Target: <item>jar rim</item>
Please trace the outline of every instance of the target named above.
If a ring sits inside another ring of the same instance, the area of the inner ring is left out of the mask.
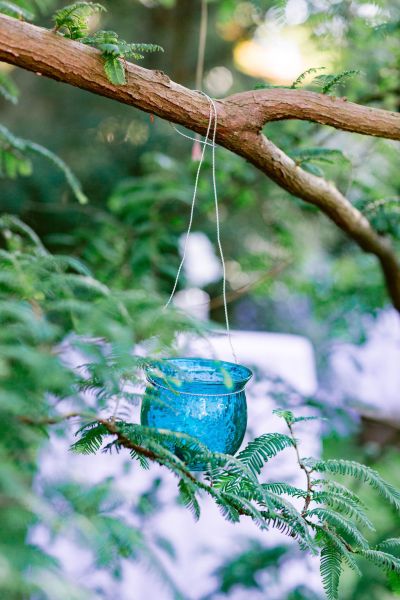
[[[151,365],[146,368],[147,375],[149,382],[169,387],[176,391],[186,391],[195,390],[200,386],[210,390],[233,393],[243,388],[253,375],[252,371],[245,366],[226,361],[212,359],[193,357],[183,357],[179,358],[174,358],[162,359],[155,364]]]

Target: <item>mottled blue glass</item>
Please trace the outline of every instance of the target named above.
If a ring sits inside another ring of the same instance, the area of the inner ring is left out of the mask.
[[[148,386],[143,400],[141,412],[141,423],[147,426],[185,433],[196,438],[212,451],[234,454],[241,445],[247,425],[247,409],[244,388],[253,373],[246,367],[228,362],[198,358],[175,358],[160,361],[156,367],[149,368],[147,372]],[[192,470],[203,470],[206,466],[189,461],[188,467]],[[171,448],[178,456],[179,450]]]

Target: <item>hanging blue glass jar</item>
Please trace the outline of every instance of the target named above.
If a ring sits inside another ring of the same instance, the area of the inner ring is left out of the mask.
[[[229,362],[198,358],[175,358],[161,361],[154,367],[147,369],[147,379],[150,385],[146,389],[141,411],[141,421],[142,425],[184,433],[196,438],[211,451],[233,454],[240,448],[247,425],[247,411],[246,398],[244,388],[253,374],[248,368]],[[191,470],[203,470],[206,466],[189,461],[188,465]],[[179,449],[171,448],[176,453],[179,457]]]

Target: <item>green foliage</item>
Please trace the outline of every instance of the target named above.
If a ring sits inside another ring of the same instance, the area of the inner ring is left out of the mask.
[[[4,176],[14,178],[19,175],[27,176],[31,174],[32,168],[29,156],[31,154],[43,157],[59,168],[63,173],[77,200],[82,204],[87,203],[87,198],[83,192],[80,183],[66,163],[55,154],[46,148],[34,142],[20,138],[14,135],[7,129],[0,124],[0,176]]]
[[[259,475],[265,462],[277,455],[280,452],[286,448],[293,447],[293,441],[289,436],[278,433],[272,433],[270,434],[264,434],[248,444],[246,448],[238,454],[238,459],[250,469],[254,475]]]
[[[53,20],[55,24],[55,31],[59,31],[72,39],[80,39],[85,37],[89,29],[88,21],[91,16],[100,12],[106,11],[105,7],[98,3],[86,2],[77,2],[60,9],[55,12],[53,16]]]
[[[123,61],[129,58],[136,60],[144,59],[144,53],[162,51],[162,47],[156,44],[130,43],[120,39],[117,33],[112,31],[99,30],[88,36],[89,28],[89,19],[92,15],[106,10],[101,4],[88,2],[78,2],[57,10],[53,17],[55,24],[55,31],[62,33],[67,37],[80,41],[97,49],[101,52],[105,73],[110,82],[116,85],[124,85],[126,81],[125,68]]]
[[[343,85],[351,78],[360,74],[360,70],[349,69],[336,74],[324,74],[318,75],[311,80],[310,85],[316,85],[322,88],[322,94],[328,94],[338,87]],[[309,68],[302,73],[294,80],[290,86],[280,85],[274,85],[267,82],[260,82],[256,84],[254,89],[272,89],[276,88],[291,89],[297,89],[303,86],[305,81],[309,75],[311,75],[325,69],[326,67]]]
[[[160,46],[153,44],[129,43],[119,39],[118,35],[112,31],[98,31],[92,35],[83,38],[82,42],[96,48],[101,52],[107,77],[115,85],[122,85],[126,83],[125,69],[122,61],[132,57],[135,60],[141,60],[145,56],[141,53],[149,52],[164,51]]]
[[[344,155],[342,151],[335,149],[318,147],[314,148],[306,148],[293,151],[290,154],[297,165],[317,176],[323,177],[324,173],[319,164],[325,165],[327,164],[331,165],[343,163],[349,163],[349,159]]]
[[[297,77],[293,82],[290,87],[291,89],[295,89],[303,85],[305,80],[309,75],[314,74],[320,71],[325,69],[325,67],[316,67],[318,68],[313,67],[315,68],[310,68],[306,70]]]
[[[327,600],[337,600],[339,591],[339,583],[342,570],[342,562],[341,557],[335,546],[332,544],[328,543],[322,547],[321,554],[320,570],[324,589],[325,591]]]
[[[68,202],[48,206],[43,200],[52,196],[51,167],[33,180],[21,180],[15,195],[15,210],[21,210],[40,227],[40,234],[51,243],[89,261],[90,269],[73,257],[51,256],[32,232],[15,220],[1,221],[8,249],[1,253],[1,350],[2,418],[7,427],[0,444],[2,451],[1,482],[14,507],[1,505],[5,544],[0,550],[7,559],[10,587],[0,593],[10,600],[15,589],[25,597],[35,594],[54,599],[54,590],[27,583],[26,565],[40,566],[54,582],[63,581],[60,569],[44,554],[24,543],[26,530],[8,532],[15,523],[45,522],[52,504],[63,506],[68,493],[59,490],[48,504],[33,491],[28,476],[20,477],[19,468],[34,472],[38,449],[43,444],[49,425],[21,424],[14,415],[42,419],[60,417],[63,398],[74,398],[84,423],[97,418],[97,412],[87,407],[80,394],[85,388],[95,392],[94,405],[100,412],[123,395],[119,380],[136,376],[140,362],[122,359],[136,341],[160,333],[164,353],[173,330],[187,327],[174,315],[170,324],[160,317],[158,292],[166,290],[174,269],[177,241],[187,209],[188,190],[182,168],[169,171],[154,163],[147,175],[138,155],[154,143],[168,146],[162,126],[141,144],[93,142],[107,116],[90,97],[71,113],[63,102],[65,90],[49,91],[49,102],[65,109],[48,116],[49,137],[56,130],[69,132],[62,140],[68,155],[68,144],[76,148],[76,135],[69,135],[71,122],[79,129],[80,160],[87,161],[87,182],[96,181],[96,199],[101,207],[68,207]],[[382,286],[375,265],[356,252],[348,252],[342,238],[298,202],[286,202],[284,195],[226,154],[218,174],[222,185],[222,204],[229,212],[224,231],[230,255],[252,278],[284,251],[292,255],[293,267],[253,288],[250,301],[274,327],[314,335],[320,358],[335,335],[356,338],[358,323],[382,303]],[[349,14],[347,3],[336,3],[319,15],[316,5],[307,23],[312,37],[313,19],[319,17],[318,40],[338,47],[342,70],[359,64],[367,76],[346,80],[351,97],[363,102],[375,94],[378,105],[398,111],[398,44],[380,40],[374,45],[371,26],[355,13]],[[300,538],[307,518],[291,513],[283,498],[303,503],[308,492],[284,482],[263,482],[269,476],[266,468],[258,488],[254,481],[254,473],[217,458],[212,473],[221,484],[213,497],[233,520],[246,518],[254,505],[253,518],[291,535],[294,526]],[[354,166],[353,178],[343,176],[341,157],[332,155],[332,162],[311,160],[311,168],[328,165],[330,175],[356,204],[371,204],[382,198],[394,198],[398,190],[397,149],[393,157],[383,146],[375,146],[366,159],[379,165],[364,178],[365,169]],[[100,533],[85,542],[97,548],[100,565],[108,562],[118,572],[117,552],[133,560],[145,551],[134,528],[131,539],[112,522],[94,519],[90,525]],[[354,521],[364,534],[369,528],[359,496],[339,483],[327,480],[315,480],[311,509],[325,507]],[[121,350],[112,362],[90,343],[79,345],[89,356],[87,379],[74,373],[54,355],[54,347],[72,333],[99,335]],[[268,125],[272,136],[279,134],[290,154],[301,146],[314,149],[320,142],[318,127],[291,122]],[[185,483],[185,462],[167,448],[181,444],[166,434],[158,438],[137,430],[135,440],[142,434],[146,448],[151,446]],[[319,529],[306,523],[311,538],[315,532],[321,549],[329,543],[340,559],[340,570],[356,555],[345,547],[336,519],[320,539],[319,515],[312,516]],[[399,238],[396,200],[368,208],[365,213],[378,231]],[[386,570],[390,560],[369,553],[363,581],[371,582],[365,595],[347,592],[360,600],[385,596],[384,584],[368,578],[371,561]],[[73,502],[66,527],[74,528],[81,515],[95,516],[105,508],[101,503],[85,510],[84,503]],[[145,20],[135,19],[132,39],[152,39]],[[133,174],[135,178],[119,186],[105,210],[107,193],[117,177]],[[323,240],[325,273],[310,273],[310,264],[317,262]],[[207,190],[204,186],[199,228],[207,228]],[[140,468],[149,466],[149,459],[132,448],[127,450]],[[104,449],[124,451],[113,435],[106,435]],[[110,55],[110,63],[119,70],[113,80],[122,81],[123,60]],[[396,553],[396,544],[374,545],[369,552]],[[182,69],[191,57],[185,46],[174,69]],[[249,228],[257,239],[258,249],[247,249]],[[379,19],[395,13],[396,6],[388,2]],[[251,582],[250,562],[258,557],[252,552],[243,577]],[[269,244],[267,252],[258,250],[266,232]],[[345,34],[335,38],[333,23],[339,23]],[[117,415],[127,423],[131,417],[119,406]],[[123,122],[123,110],[115,105],[115,120]],[[68,428],[61,422],[53,426],[64,436]],[[211,58],[219,49],[211,33]],[[39,91],[29,90],[32,101],[40,101]],[[398,23],[387,24],[387,33],[397,31]],[[32,212],[30,202],[40,205],[41,212]],[[69,589],[68,600],[77,597],[76,590]],[[10,160],[7,177],[16,172]],[[296,457],[289,446],[286,459]],[[31,126],[43,128],[43,123],[31,121]],[[201,501],[201,481],[195,493]],[[62,398],[57,406],[51,402],[54,397]],[[379,176],[387,171],[387,184]],[[92,597],[87,589],[79,597]],[[57,230],[57,220],[66,222]],[[365,492],[362,478],[359,493]],[[241,575],[234,569],[237,582]]]
[[[126,83],[125,69],[119,58],[112,55],[104,56],[104,69],[107,76],[111,83],[115,85],[122,85]]]
[[[335,74],[325,74],[317,76],[314,80],[316,84],[322,87],[322,94],[328,94],[333,91],[335,87],[342,86],[349,79],[359,74],[360,74],[360,70],[351,69]]]
[[[153,459],[164,465],[180,477],[179,489],[181,500],[193,513],[197,520],[201,511],[196,494],[206,493],[212,497],[227,520],[236,523],[244,516],[250,517],[259,528],[264,529],[272,526],[298,540],[301,548],[313,553],[319,548],[321,555],[321,574],[327,599],[338,600],[340,576],[345,565],[360,573],[355,557],[363,557],[386,570],[390,568],[399,571],[400,559],[389,553],[390,548],[397,549],[399,540],[389,539],[378,549],[371,546],[359,527],[371,530],[373,526],[363,509],[357,495],[339,483],[317,479],[313,480],[311,474],[318,471],[345,475],[365,481],[380,492],[385,499],[398,507],[399,492],[386,482],[374,470],[353,461],[337,460],[320,461],[299,459],[299,467],[307,472],[307,489],[303,490],[284,482],[259,483],[257,479],[265,462],[287,448],[298,448],[298,442],[293,436],[292,429],[296,422],[306,422],[306,418],[294,416],[292,410],[281,410],[274,411],[288,423],[290,435],[266,434],[249,443],[234,459],[209,451],[193,438],[183,434],[129,424],[122,421],[88,425],[78,432],[80,438],[73,448],[85,453],[99,450],[106,435],[116,435],[116,443],[122,448],[134,449],[135,455],[153,453]],[[185,465],[186,461],[209,464],[208,483],[192,478]],[[282,496],[300,498],[305,502],[301,512]]]
[[[178,484],[179,494],[180,501],[191,511],[195,519],[198,520],[200,516],[200,507],[198,501],[196,497],[196,485],[188,479],[181,479]]]
[[[313,471],[329,473],[339,475],[352,477],[362,481],[368,484],[378,492],[381,496],[398,510],[400,510],[400,492],[387,482],[382,479],[378,472],[365,465],[360,464],[355,461],[340,459],[332,459],[325,461],[309,461]]]

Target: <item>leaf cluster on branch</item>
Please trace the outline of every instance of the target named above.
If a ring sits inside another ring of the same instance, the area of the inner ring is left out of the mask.
[[[218,121],[216,142],[248,161],[290,194],[318,208],[364,251],[373,254],[379,262],[388,292],[395,308],[400,311],[400,265],[393,242],[390,237],[381,235],[374,228],[368,214],[364,214],[331,182],[324,179],[316,161],[303,161],[301,166],[261,132],[264,126],[273,121],[292,119],[311,121],[346,131],[396,140],[400,139],[400,118],[398,113],[354,104],[346,99],[297,89],[298,82],[295,88],[266,89],[236,94],[216,102]],[[110,32],[100,34],[100,45],[104,42],[109,53],[106,58],[109,63],[109,74],[116,81],[128,80],[125,85],[115,86],[98,71],[98,54],[90,51],[87,46],[5,16],[0,16],[0,31],[3,37],[0,55],[2,60],[136,107],[170,121],[181,124],[198,133],[205,133],[209,112],[209,102],[197,93],[174,83],[161,71],[149,71],[128,63],[123,66],[121,61],[127,47],[114,37],[118,44],[108,44]],[[326,84],[335,85],[351,74],[346,72],[332,76]]]
[[[265,434],[252,441],[235,457],[211,452],[197,440],[185,434],[135,425],[123,421],[99,419],[83,426],[77,433],[79,439],[71,448],[76,452],[86,454],[94,453],[102,449],[106,452],[127,448],[132,458],[138,460],[141,468],[148,468],[149,461],[155,461],[172,471],[179,479],[178,488],[182,502],[198,520],[201,509],[199,497],[204,493],[211,496],[218,506],[224,518],[234,523],[247,516],[263,531],[272,527],[297,540],[302,550],[320,555],[322,581],[328,600],[338,600],[340,576],[346,566],[360,574],[356,558],[365,558],[389,574],[396,573],[400,577],[400,558],[390,552],[400,545],[400,539],[387,540],[373,547],[369,544],[363,532],[374,529],[359,495],[350,488],[330,478],[320,478],[319,474],[338,475],[359,481],[370,486],[397,511],[400,510],[400,492],[384,480],[375,470],[354,461],[305,459],[300,457],[298,442],[294,436],[294,425],[311,417],[295,417],[290,410],[276,410],[276,414],[284,419],[289,429],[289,435],[278,433]],[[306,487],[300,488],[284,482],[263,482],[260,478],[264,465],[281,452],[292,448],[294,459],[306,475]],[[208,464],[204,479],[193,477],[186,464]],[[302,500],[302,508],[297,508],[291,499]]]
[[[156,44],[130,43],[119,39],[117,32],[100,30],[88,35],[89,29],[89,18],[95,14],[107,10],[101,4],[89,2],[77,2],[57,11],[54,15],[55,31],[62,33],[71,39],[78,40],[99,50],[103,60],[105,72],[110,82],[116,85],[124,85],[127,81],[123,61],[129,59],[140,60],[144,58],[143,53],[163,51],[162,47]]]

